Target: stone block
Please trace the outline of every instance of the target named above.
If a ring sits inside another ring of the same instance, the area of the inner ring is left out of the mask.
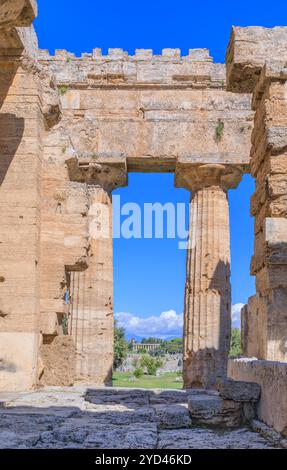
[[[37,357],[37,352],[39,339],[39,335],[35,333],[7,332],[0,332],[0,339],[1,348],[0,357],[0,391],[14,391],[29,390],[36,383]]]
[[[233,27],[229,44],[226,55],[227,77],[228,90],[235,92],[252,92],[258,80],[260,72],[268,59],[274,60],[275,59],[282,60],[287,59],[286,43],[287,39],[287,27],[281,27],[268,28],[260,27]]]
[[[265,241],[269,247],[275,246],[279,246],[282,250],[285,244],[287,250],[287,218],[274,218],[276,217],[270,218],[268,216],[265,220],[264,229],[264,233]]]
[[[192,423],[188,409],[186,405],[177,404],[173,405],[154,405],[156,416],[156,420],[158,424],[159,429],[173,429],[186,428],[190,427]]]
[[[261,394],[257,409],[258,418],[266,424],[285,436],[287,436],[287,363],[271,361],[256,360],[249,358],[243,358],[239,359],[229,360],[228,369],[228,377],[238,380],[250,381],[258,383],[261,387]]]
[[[189,398],[188,405],[193,425],[221,427],[235,427],[240,425],[243,417],[242,410],[242,403],[237,403],[231,400],[224,400],[218,395],[196,395]]]
[[[241,381],[237,381],[230,379],[219,379],[217,383],[217,388],[219,392],[219,396],[225,399],[232,400],[236,402],[256,402],[259,400],[261,391],[260,386],[256,383]]]

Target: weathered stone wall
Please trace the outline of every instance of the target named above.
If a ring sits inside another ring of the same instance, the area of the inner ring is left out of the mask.
[[[235,380],[244,380],[248,382],[257,382],[261,387],[261,397],[257,408],[258,416],[261,420],[285,436],[287,436],[287,364],[282,362],[266,361],[243,358],[244,359],[229,360],[228,369],[228,376]]]
[[[61,95],[63,114],[60,128],[53,131],[54,138],[61,142],[61,147],[67,158],[75,151],[79,159],[92,158],[96,160],[127,159],[127,171],[175,171],[176,162],[180,159],[189,163],[229,163],[248,167],[253,114],[251,110],[250,95],[237,95],[225,91],[225,66],[221,64],[214,64],[205,50],[191,50],[189,56],[181,58],[179,50],[164,51],[162,56],[153,56],[151,51],[137,51],[135,56],[129,56],[121,50],[110,50],[109,56],[101,56],[98,50],[93,54],[86,54],[80,59],[64,51],[56,51],[56,56],[50,56],[44,51],[39,52],[39,62],[56,76]],[[222,121],[224,129],[221,136],[217,136],[217,126]]]
[[[1,2],[0,10],[0,34],[1,38],[0,57],[0,102],[1,106],[0,119],[0,215],[1,219],[0,232],[0,254],[1,272],[0,295],[0,336],[1,348],[0,359],[1,363],[0,390],[29,388],[37,382],[38,356],[38,348],[41,341],[39,329],[41,251],[41,179],[42,175],[43,137],[51,125],[58,120],[60,114],[58,94],[50,74],[44,73],[35,60],[37,42],[33,29],[28,26],[35,17],[35,2]],[[13,11],[9,10],[13,3]]]
[[[234,28],[227,54],[227,88],[225,79],[226,69],[223,64],[214,64],[206,49],[190,50],[188,56],[182,57],[179,49],[164,49],[161,55],[153,55],[152,50],[137,50],[132,57],[120,49],[111,49],[106,57],[98,49],[79,58],[65,51],[56,51],[54,57],[38,49],[36,36],[30,25],[36,14],[36,2],[31,0],[6,1],[0,4],[0,94],[2,106],[0,116],[0,261],[0,337],[2,345],[0,388],[28,388],[36,383],[38,375],[46,376],[55,350],[65,343],[64,332],[72,336],[76,347],[76,379],[101,383],[110,381],[112,364],[113,322],[112,237],[96,237],[93,227],[110,226],[110,221],[103,223],[93,204],[107,208],[111,220],[111,194],[114,189],[126,184],[128,171],[168,171],[176,173],[176,184],[191,189],[195,202],[201,193],[206,196],[199,217],[208,212],[208,219],[215,218],[214,197],[220,193],[224,200],[224,247],[222,253],[215,243],[219,230],[215,222],[198,227],[198,244],[207,248],[199,253],[198,265],[213,252],[214,262],[195,272],[188,270],[188,287],[195,299],[198,286],[202,301],[194,318],[200,314],[209,328],[210,341],[205,338],[204,349],[216,345],[220,336],[225,335],[223,343],[228,345],[229,313],[229,247],[227,191],[250,166],[250,141],[255,111],[255,123],[252,135],[251,170],[256,179],[256,191],[252,199],[252,213],[255,217],[255,246],[251,272],[256,276],[257,293],[243,312],[243,341],[245,353],[267,359],[286,360],[287,239],[286,158],[286,28]],[[198,175],[202,168],[216,178],[217,169],[221,176],[215,183],[203,177],[199,186]],[[187,308],[185,315],[188,325],[192,309]],[[206,239],[205,226],[212,235],[211,239]],[[207,306],[205,318],[201,311],[205,301]],[[190,175],[188,184],[180,179]],[[221,346],[225,361],[227,348]],[[209,286],[204,285],[207,270]],[[216,290],[226,294],[215,297]]]
[[[251,201],[251,213],[255,218],[255,233],[254,254],[251,264],[251,274],[256,275],[256,297],[249,300],[249,305],[243,312],[243,344],[245,353],[253,355],[260,359],[287,361],[287,256],[287,199],[286,195],[287,165],[286,149],[287,145],[287,78],[285,66],[287,55],[286,45],[287,27],[269,29],[263,28],[234,28],[226,57],[227,65],[228,89],[244,92],[253,91],[252,107],[255,113],[251,153],[251,171],[256,180],[256,189]],[[256,346],[256,335],[259,339]],[[253,331],[257,327],[257,334]]]
[[[55,337],[51,343],[42,344],[39,351],[41,359],[39,366],[39,385],[64,386],[70,386],[74,384],[75,380],[75,345],[72,337],[60,335]]]

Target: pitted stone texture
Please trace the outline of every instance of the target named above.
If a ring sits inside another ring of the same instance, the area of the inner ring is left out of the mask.
[[[240,358],[242,359],[229,360],[228,369],[228,376],[233,379],[254,382],[258,383],[261,387],[261,396],[257,408],[258,418],[274,429],[278,432],[287,437],[287,364],[282,362],[265,361],[248,358]]]
[[[224,432],[220,432],[213,430],[194,428],[195,429],[169,430],[163,430],[159,432],[158,448],[161,449],[270,449],[274,448],[270,443],[256,433],[252,432],[245,428]]]
[[[195,425],[221,427],[236,427],[242,425],[242,405],[231,400],[223,400],[217,395],[196,395],[189,398],[188,404],[192,421]]]
[[[137,416],[133,413],[129,412],[129,418],[125,420],[125,415],[126,411],[120,411],[116,420],[111,420],[112,416],[108,413],[103,413],[99,420],[97,414],[80,415],[65,422],[60,426],[50,431],[41,433],[37,448],[105,448],[109,449],[136,448],[155,448],[157,440],[157,430],[156,423],[149,420],[145,421],[137,421]]]
[[[87,390],[85,397],[85,400],[92,403],[97,405],[102,404],[108,404],[112,405],[123,404],[128,407],[136,408],[141,406],[145,406],[149,404],[149,391],[141,389],[109,389],[100,389],[91,389],[93,388]]]
[[[37,0],[2,0],[0,7],[0,28],[5,27],[5,28],[13,26],[18,27],[26,27],[30,26],[32,22],[35,18],[37,14]]]
[[[186,402],[188,395],[192,398],[198,397],[200,392],[196,390],[190,391],[119,389],[98,389],[82,385],[70,388],[51,387],[28,393],[1,395],[0,422],[0,448],[62,449],[66,448],[95,449],[117,449],[126,448],[131,449],[180,448],[268,448],[268,443],[260,436],[243,428],[237,431],[212,430],[195,428],[190,430],[191,421]],[[210,393],[201,393],[200,397],[214,399],[217,395]],[[161,404],[151,404],[151,398],[156,396],[158,401],[162,394]]]
[[[221,379],[217,382],[217,386],[219,393],[220,397],[238,402],[255,402],[259,400],[261,391],[261,386],[253,382],[237,381],[230,379]]]
[[[192,423],[188,409],[187,405],[179,404],[174,404],[172,405],[154,405],[156,419],[159,429],[175,429],[186,428],[190,427]]]

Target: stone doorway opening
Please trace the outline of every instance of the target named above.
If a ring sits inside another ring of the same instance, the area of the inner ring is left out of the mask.
[[[114,297],[115,327],[115,359],[113,379],[113,386],[145,386],[149,388],[159,387],[166,388],[182,388],[182,378],[183,319],[186,254],[186,243],[188,231],[188,212],[189,194],[186,190],[174,188],[174,173],[129,173],[129,186],[113,191],[114,259]],[[128,348],[126,360],[117,360],[119,335],[123,327]],[[148,372],[156,374],[152,377]]]

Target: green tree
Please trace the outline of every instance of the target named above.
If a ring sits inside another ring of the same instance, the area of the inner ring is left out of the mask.
[[[156,375],[157,370],[163,365],[163,362],[159,358],[153,357],[147,354],[146,354],[144,355],[143,355],[140,361],[141,368],[146,369],[148,375]]]
[[[135,378],[140,379],[144,374],[144,372],[142,368],[139,367],[135,369],[133,373]]]
[[[123,327],[119,327],[117,326],[117,322],[115,320],[114,329],[114,369],[115,369],[121,366],[126,358],[128,353],[128,343],[125,338],[125,330]]]
[[[229,352],[230,357],[237,357],[241,355],[242,354],[241,341],[241,334],[239,329],[237,328],[233,328],[232,331],[231,341],[230,354]]]
[[[149,337],[147,338],[142,338],[142,339],[141,343],[144,344],[159,344],[163,341],[161,339],[153,337]]]

